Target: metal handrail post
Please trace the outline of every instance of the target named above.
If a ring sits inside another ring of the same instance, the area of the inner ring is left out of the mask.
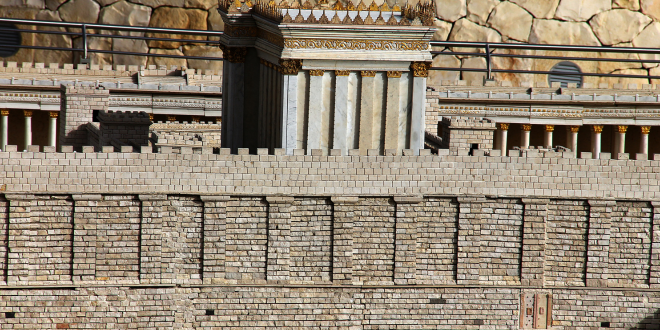
[[[82,24],[82,35],[83,39],[84,59],[87,59],[88,57],[88,52],[87,37],[86,28],[86,24]]]
[[[486,59],[487,63],[486,62],[487,70],[487,75],[486,79],[489,80],[493,79],[492,78],[491,71],[491,58],[490,47],[489,43],[486,43],[485,46],[486,55]]]

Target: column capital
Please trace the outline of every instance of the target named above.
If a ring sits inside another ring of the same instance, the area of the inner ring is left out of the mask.
[[[323,76],[324,72],[326,71],[324,70],[309,70],[311,76]]]
[[[530,124],[524,124],[520,126],[523,131],[531,131],[532,127],[532,125]]]
[[[497,124],[499,129],[505,131],[509,129],[510,124],[508,123],[499,123]]]
[[[603,125],[593,125],[591,128],[594,133],[598,133],[598,134],[602,133],[603,127]]]
[[[200,116],[191,116],[192,117],[191,120],[193,123],[199,123],[200,121]]]
[[[59,111],[49,111],[49,117],[52,118],[58,118],[59,114]]]
[[[9,110],[7,109],[2,109],[1,111],[0,109],[0,114],[3,116],[8,116],[9,114]]]
[[[548,132],[553,132],[554,130],[554,125],[545,125],[545,131]]]
[[[580,126],[570,126],[570,128],[571,132],[576,133],[578,133],[579,132]]]
[[[167,115],[167,121],[170,122],[176,121],[176,116],[174,115]]]
[[[23,110],[23,113],[25,117],[32,117],[33,113],[33,111],[31,110]]]
[[[618,125],[617,128],[618,132],[621,133],[626,133],[628,128],[628,126],[626,125]]]
[[[375,77],[376,71],[363,71],[365,70],[361,71],[361,76],[364,77]]]
[[[244,63],[247,52],[247,49],[244,47],[228,47],[224,45],[219,45],[223,53],[223,58],[232,63]]]
[[[280,59],[279,62],[280,68],[280,72],[285,75],[297,75],[299,72],[302,66],[302,61],[298,59]]]
[[[649,134],[650,132],[651,126],[641,126],[641,130],[642,134]]]
[[[402,73],[401,71],[387,71],[387,77],[390,78],[400,78]]]
[[[431,63],[427,62],[413,62],[410,67],[412,69],[414,78],[415,77],[428,77],[429,73],[429,70]]]
[[[350,75],[350,71],[348,70],[335,70],[335,75],[338,76],[348,76]]]

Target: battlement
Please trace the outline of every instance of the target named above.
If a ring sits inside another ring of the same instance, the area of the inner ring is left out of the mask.
[[[100,111],[98,114],[98,118],[101,123],[125,124],[126,125],[150,125],[151,121],[149,116],[150,115],[144,112],[134,111],[126,112],[122,111],[118,112],[112,111]]]
[[[496,130],[496,124],[492,121],[488,119],[473,117],[456,117],[458,118],[442,117],[442,124],[452,129],[470,129],[481,130],[479,129],[488,130]]]

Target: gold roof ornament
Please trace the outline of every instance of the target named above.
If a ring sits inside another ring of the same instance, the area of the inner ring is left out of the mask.
[[[375,23],[377,25],[385,25],[386,23],[382,15],[382,11],[379,11],[379,15],[376,20]]]
[[[312,24],[318,23],[318,21],[314,15],[313,11],[312,11],[305,22],[305,23]]]
[[[354,4],[353,1],[354,0],[348,0],[347,6],[347,10],[350,11],[355,11],[357,9]]]
[[[310,0],[307,0],[303,3],[302,8],[303,9],[313,9],[313,5],[311,4]]]
[[[289,14],[288,10],[282,20],[282,23],[292,23],[293,21],[293,20]]]
[[[329,8],[329,4],[328,0],[319,0],[316,6],[316,8]]]
[[[392,11],[395,12],[399,12],[401,11],[401,7],[398,4],[398,0],[396,3],[395,1],[395,5],[392,7]]]
[[[330,22],[332,24],[341,24],[342,22],[339,17],[336,11],[335,10],[335,14]],[[347,14],[346,16],[348,16]]]
[[[270,0],[267,5],[270,6],[275,6],[276,4],[274,0]]]
[[[280,8],[288,9],[289,7],[289,5],[287,1],[286,0],[282,0],[279,5]]]
[[[297,16],[295,17],[294,22],[295,23],[304,23],[305,21],[305,20],[301,13],[301,11],[299,8],[299,12]]]
[[[246,0],[245,3],[246,3],[248,7],[253,7],[253,3],[249,0]]]
[[[404,26],[409,26],[410,24],[410,22],[404,15],[399,22],[399,24],[397,25]]]
[[[386,1],[384,1],[382,5],[381,5],[379,9],[384,12],[391,11],[389,6],[388,5]]]
[[[330,22],[327,16],[326,17],[326,12],[327,11],[323,10],[323,13],[321,17],[319,18],[318,23],[323,24],[329,24]]]
[[[244,2],[241,7],[240,10],[241,13],[248,13],[250,11],[250,7],[248,7],[247,3]]]
[[[359,11],[362,11],[367,10],[368,7],[366,6],[362,0],[361,0],[357,7],[358,12]]]
[[[369,6],[369,10],[372,11],[377,11],[379,10],[379,6],[375,3],[375,0],[372,0],[372,2]]]
[[[367,13],[367,18],[365,19],[363,24],[368,25],[373,25],[375,23],[373,19],[370,14],[372,13],[370,12]]]
[[[351,25],[353,24],[353,20],[351,20],[350,16],[347,14],[349,13],[347,13],[344,18],[342,22],[342,24],[347,25]]]
[[[340,0],[337,0],[332,7],[332,9],[337,10],[346,10],[344,6]]]
[[[301,6],[299,1],[293,1],[290,8],[293,9],[299,9]]]
[[[395,26],[399,24],[398,23],[395,17],[393,16],[395,15],[391,15],[386,24],[387,25],[391,26]]]
[[[362,19],[360,14],[358,13],[353,21],[353,24],[357,25],[361,25],[365,24],[365,21]],[[347,16],[348,18],[348,15]]]

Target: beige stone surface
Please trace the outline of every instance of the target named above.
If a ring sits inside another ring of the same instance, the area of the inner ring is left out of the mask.
[[[452,24],[438,19],[434,19],[434,25],[437,29],[434,34],[432,38],[432,40],[437,41],[446,41],[452,28]]]
[[[461,19],[455,23],[453,28],[450,33],[448,39],[450,41],[478,41],[501,42],[502,39],[500,34],[496,30],[476,24],[466,19]]]
[[[498,0],[467,0],[467,18],[471,21],[482,25],[486,25],[486,22],[493,8],[498,5],[502,1]]]
[[[615,8],[621,8],[636,11],[640,10],[640,0],[613,0],[612,7]]]
[[[438,4],[437,9],[436,16],[441,19],[450,22],[454,22],[466,15],[466,0],[445,0]]]
[[[527,42],[529,37],[530,31],[532,24],[533,18],[531,14],[519,6],[509,2],[502,2],[494,8],[488,20],[488,25],[501,33],[503,37],[520,41]]]
[[[551,71],[554,66],[563,60],[534,59],[532,62],[532,70],[537,71]],[[575,61],[574,63],[580,68],[581,72],[585,72],[592,73],[597,72],[598,63],[594,61]],[[568,53],[561,51],[535,51],[534,55],[553,56],[566,56]],[[570,56],[579,57],[591,57],[598,56],[593,53],[570,52]],[[534,82],[548,82],[548,75],[533,75]],[[597,84],[600,80],[596,77],[584,77],[584,82]]]
[[[651,17],[655,20],[660,20],[660,0],[640,0],[640,4],[642,12],[647,15]]]
[[[660,67],[657,67],[649,69],[649,75],[652,76],[660,76]],[[651,79],[651,83],[654,84],[660,84],[660,79]]]
[[[183,53],[187,56],[201,56],[218,57],[222,57],[222,52],[219,47],[211,46],[195,46],[187,45],[183,47]],[[187,59],[187,67],[200,70],[212,70],[218,73],[222,72],[223,63],[222,61],[193,59]]]
[[[69,22],[73,22],[96,23],[99,14],[100,8],[99,4],[92,0],[70,0],[59,7],[58,11],[62,20]]]
[[[168,7],[160,7],[153,10],[149,26],[184,29],[207,30],[207,20],[208,12],[196,9],[187,9]],[[149,46],[153,48],[179,48],[182,44],[181,42],[163,41],[157,41],[153,40],[149,42]],[[179,38],[199,40],[204,40],[205,36],[198,36],[171,34],[148,33],[147,36],[171,38]]]
[[[113,50],[118,51],[132,52],[145,53],[149,53],[149,48],[144,40],[128,39],[120,39],[118,38],[113,40]],[[116,65],[145,65],[147,60],[146,56],[129,55],[113,54],[113,63]]]
[[[111,38],[90,37],[88,40],[88,49],[93,50],[112,50],[113,43]],[[113,56],[112,54],[106,53],[88,52],[88,56],[91,60],[91,64],[97,64],[101,66],[106,65],[112,64]],[[83,48],[82,42],[82,38],[74,38],[73,43],[75,48]],[[79,60],[77,59],[83,56],[83,52],[76,52],[74,55],[74,60]]]
[[[46,0],[45,3],[46,7],[51,10],[57,10],[63,3],[67,1],[68,0]]]
[[[618,70],[629,69],[642,69],[642,63],[626,62],[597,62],[597,67],[598,73],[610,73]],[[603,52],[598,54],[598,57],[604,58],[625,59],[632,59],[636,60],[640,59],[638,54],[614,53]],[[616,47],[633,47],[631,43],[623,43],[613,46]]]
[[[147,6],[139,5],[124,1],[121,1],[105,7],[100,11],[99,23],[104,24],[125,25],[137,27],[144,26],[148,26],[151,16],[152,8]],[[112,34],[125,35],[142,35],[145,33],[139,32],[111,31]]]
[[[534,17],[539,18],[547,18],[545,19],[553,18],[556,10],[560,0],[511,0],[509,1],[519,5],[531,13]]]
[[[0,7],[0,17],[8,17],[22,19],[35,19],[39,11],[39,9],[18,7]],[[9,57],[1,58],[5,61],[14,61],[19,63],[24,62],[33,62],[34,49],[19,49],[17,53]],[[35,33],[22,33],[22,38],[23,44],[34,44]],[[26,26],[16,25],[20,28],[31,29],[36,29],[32,26]]]
[[[520,70],[532,70],[533,62],[534,60],[528,58],[514,57],[500,57],[494,56],[492,59],[492,65],[493,69]],[[521,86],[521,83],[533,81],[533,75],[527,74],[501,73],[494,73],[493,75],[496,81],[510,81],[515,86]],[[525,50],[497,50],[497,53],[504,54],[532,55],[535,51]]]
[[[213,0],[185,0],[184,7],[189,8],[195,8],[199,9],[208,10],[213,6],[217,6],[218,2],[219,1]]]
[[[128,0],[136,4],[140,4],[148,6],[154,8],[162,6],[181,7],[183,7],[184,3],[184,0]]]
[[[209,30],[218,31],[224,31],[224,22],[221,17],[221,16],[218,11],[218,6],[216,5],[210,9],[208,13],[207,26]]]
[[[443,80],[455,81],[460,79],[460,71],[449,71],[431,70],[428,77],[427,84],[431,86],[440,86]],[[456,56],[452,55],[436,55],[433,60],[432,67],[440,67],[457,68],[461,67],[461,62]]]
[[[626,78],[622,77],[618,78],[604,77],[599,78],[600,83],[605,83],[622,84],[627,87],[630,84],[636,84],[639,89],[644,84],[649,84],[651,79],[637,78]],[[633,75],[647,76],[649,75],[649,71],[645,69],[625,69],[621,70],[617,70],[610,73],[616,74]]]
[[[536,19],[533,23],[529,39],[529,43],[552,44],[583,45],[598,46],[600,43],[587,23],[581,22],[566,22],[551,20],[544,20]]]
[[[123,1],[121,0],[96,0],[102,7],[105,6],[110,5],[119,1]]]
[[[186,60],[181,58],[157,57],[148,57],[147,65],[165,65],[168,70],[172,65],[180,67],[186,66]],[[162,49],[153,48],[149,49],[149,54],[155,54],[178,55],[182,57],[183,53],[177,49]]]
[[[554,17],[569,21],[586,21],[600,12],[608,10],[612,8],[611,0],[561,0]]]
[[[4,6],[13,6],[27,8],[43,9],[46,8],[45,1],[46,0],[4,0],[0,3]]]
[[[634,47],[647,48],[660,48],[660,22],[654,22],[649,25],[631,42]],[[660,60],[660,55],[652,55],[640,54],[640,59],[653,60]],[[655,67],[659,65],[658,63],[644,63],[644,67],[648,68]]]
[[[615,9],[609,11],[603,12],[596,15],[589,21],[593,31],[603,45],[612,45],[624,42],[631,42],[652,20],[648,17],[640,13],[624,9]]]
[[[45,63],[72,63],[72,52],[68,51],[42,50],[35,50],[33,61]],[[72,45],[71,37],[67,35],[50,34],[42,33],[34,34],[34,41],[35,45],[53,47],[70,48]],[[41,10],[34,19],[48,21],[61,21],[61,19],[57,12],[46,10]],[[38,30],[47,31],[53,31],[66,32],[66,28],[46,27],[39,27]]]
[[[481,57],[470,57],[462,59],[461,67],[465,68],[486,69],[486,62],[485,58]],[[486,76],[486,72],[476,72],[463,71],[461,74],[461,79],[470,82],[483,82],[483,80]]]

